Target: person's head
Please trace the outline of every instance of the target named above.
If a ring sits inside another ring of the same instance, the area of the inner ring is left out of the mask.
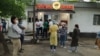
[[[44,20],[44,22],[48,22],[48,20]]]
[[[55,23],[57,22],[53,21],[53,25],[57,24]]]
[[[42,21],[42,19],[39,20]]]
[[[65,24],[60,25],[63,27],[61,28],[65,28]]]
[[[18,20],[16,16],[12,16],[11,19],[11,23],[13,24],[17,24],[18,22]]]
[[[51,19],[48,20],[51,21]]]
[[[37,22],[39,22],[38,18],[36,21]]]
[[[77,24],[75,24],[75,28],[79,28],[79,25]]]

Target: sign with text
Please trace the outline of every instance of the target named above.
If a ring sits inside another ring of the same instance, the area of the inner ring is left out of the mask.
[[[60,9],[59,7],[53,7],[52,4],[37,4],[36,7],[38,9],[51,10],[49,9],[61,10],[74,10],[74,5],[63,5],[65,4],[60,5]],[[58,3],[58,5],[59,5],[59,4]]]

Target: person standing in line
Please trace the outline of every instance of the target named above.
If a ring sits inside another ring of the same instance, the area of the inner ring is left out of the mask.
[[[42,37],[43,33],[43,22],[41,18],[39,22],[40,25],[39,32],[41,32],[40,34]]]
[[[50,18],[49,21],[49,29],[51,25],[52,27],[53,23],[53,22]],[[48,33],[48,37],[50,38],[50,33]]]
[[[43,38],[46,38],[47,40],[48,36],[48,31],[49,25],[48,20],[45,20],[43,24]]]
[[[12,24],[10,28],[9,26],[8,35],[9,39],[10,37],[12,44],[13,42],[13,56],[18,56],[18,53],[21,48],[20,33],[21,35],[22,31],[19,27],[18,25],[18,21],[17,17],[13,16],[11,18],[11,22]]]
[[[75,27],[73,31],[72,36],[71,48],[71,52],[77,52],[78,41],[79,39],[80,34],[80,30],[78,24],[75,24]]]
[[[50,46],[51,52],[55,52],[56,51],[56,47],[58,43],[57,42],[58,38],[57,40],[57,35],[58,27],[54,22],[52,26],[51,25],[49,29],[50,37]]]
[[[65,44],[66,40],[66,36],[67,30],[65,26],[66,25],[62,25],[62,28],[59,29],[60,39],[60,43],[61,47],[66,48]]]
[[[25,26],[23,25],[22,24],[22,19],[19,19],[19,21],[18,25],[22,31],[22,34],[20,34],[21,46],[21,48],[19,52],[23,52],[24,48],[23,50],[22,45],[24,41],[25,30]]]
[[[53,25],[53,23],[51,19],[49,19],[49,27]]]
[[[97,49],[99,49],[100,51],[100,30],[97,34],[97,36],[95,44],[97,45]]]
[[[38,18],[35,23],[36,33],[36,39],[38,43],[39,41],[39,32],[40,24]]]
[[[0,19],[0,30],[2,33],[2,21]]]
[[[2,32],[5,33],[6,31],[6,24],[7,24],[5,20],[3,18],[2,25],[3,23],[2,28]]]

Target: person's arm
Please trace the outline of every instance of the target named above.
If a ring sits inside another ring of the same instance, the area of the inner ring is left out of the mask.
[[[52,32],[51,31],[51,27],[50,25],[48,33]]]
[[[25,26],[21,25],[21,28],[24,29],[25,29]]]
[[[22,30],[16,25],[14,25],[13,28],[18,34],[21,34],[22,32]]]

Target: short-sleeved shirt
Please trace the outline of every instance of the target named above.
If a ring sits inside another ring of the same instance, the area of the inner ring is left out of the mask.
[[[43,26],[45,29],[49,27],[49,23],[48,22],[44,22]]]
[[[35,26],[36,28],[40,28],[40,23],[39,22],[35,22]]]

